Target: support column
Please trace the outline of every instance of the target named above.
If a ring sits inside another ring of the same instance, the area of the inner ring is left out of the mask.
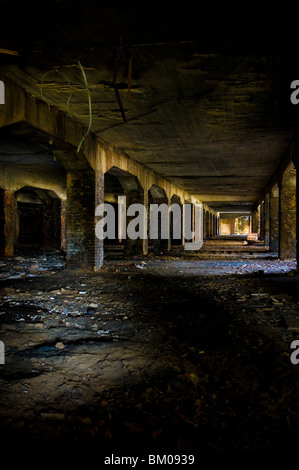
[[[211,213],[209,213],[209,237],[212,237],[213,235],[213,214]]]
[[[206,209],[204,212],[204,236],[205,238],[209,238],[209,213]]]
[[[144,190],[143,193],[143,202],[144,206],[146,209],[146,216],[144,222],[144,226],[147,226],[148,228],[148,215],[149,211],[148,194],[148,190]],[[148,240],[149,234],[147,230],[147,238],[143,240],[142,239],[143,250],[143,254],[146,255],[148,254]]]
[[[14,255],[14,249],[16,233],[16,223],[17,219],[16,202],[13,191],[5,190],[4,193],[4,255],[9,257]]]
[[[182,210],[183,208],[179,197],[175,195],[173,195],[169,200],[170,208],[171,206],[173,210],[170,211],[170,250],[172,246],[182,246],[183,244],[183,238],[182,227],[183,217]],[[177,237],[177,233],[179,227],[180,229],[180,238],[174,238],[174,233]],[[177,211],[179,211],[179,218],[177,215]]]
[[[285,172],[282,178],[280,188],[280,225],[279,248],[279,257],[282,259],[296,259],[296,171],[292,163]]]
[[[260,219],[259,228],[259,236],[260,240],[265,240],[265,201],[263,201],[260,205],[259,215]]]
[[[268,192],[265,196],[264,207],[264,240],[265,246],[268,246],[269,248],[270,234],[270,195]]]
[[[60,217],[61,221],[61,234],[60,238],[61,242],[60,247],[61,250],[66,252],[67,247],[66,232],[66,202],[65,200],[61,200],[61,213]]]
[[[258,233],[259,228],[258,217],[258,210],[255,210],[252,215],[252,232],[254,233]]]
[[[174,209],[170,211],[170,241],[169,250],[173,246],[184,246],[183,233],[183,220],[184,222],[183,205],[180,203],[180,199],[175,199],[173,196],[169,201],[170,206]],[[176,232],[180,232],[180,238],[174,238],[174,233],[177,237],[178,233]],[[179,215],[176,213],[179,212]]]
[[[296,252],[297,270],[297,274],[299,270],[299,241],[298,243],[299,237],[299,171],[298,158],[296,161],[296,242]]]
[[[95,261],[95,246],[96,242],[95,231],[95,175],[93,171],[69,171],[67,174],[67,192],[66,215],[66,232],[67,248],[66,252],[67,262],[69,266],[85,268],[89,267],[94,267]]]
[[[269,249],[273,252],[278,253],[279,249],[279,188],[277,184],[270,190],[270,206],[269,204],[270,209],[269,230],[270,234],[269,241]]]
[[[214,215],[212,212],[211,217],[211,236],[214,237]]]
[[[169,251],[171,245],[170,242],[170,237],[167,239],[162,239],[161,236],[161,224],[159,224],[158,238],[157,240],[153,240],[153,251],[156,255],[157,254],[163,253]],[[169,206],[169,201],[167,197],[163,197],[159,198],[155,198],[154,200],[154,204],[159,204],[157,205],[165,204]],[[170,235],[170,217],[168,220],[169,232]]]
[[[98,168],[95,172],[95,207],[105,202],[104,201],[104,174],[101,168],[99,171]],[[102,267],[104,260],[104,240],[101,240],[94,236],[95,243],[94,250],[94,270],[97,271]],[[94,227],[98,220],[96,219],[94,223]]]
[[[165,247],[166,251],[170,251],[171,249],[171,217],[169,213],[168,228],[169,226],[169,236],[167,240],[165,240]],[[168,209],[171,205],[171,198],[168,198],[168,203],[167,201],[168,207]]]
[[[236,223],[234,218],[230,219],[230,235],[234,235],[235,233],[235,223]]]
[[[127,256],[136,256],[140,255],[140,256],[144,254],[144,244],[145,246],[144,240],[140,238],[134,239],[129,238],[128,235],[124,241],[124,251]],[[126,192],[126,200],[127,208],[133,204],[144,204],[144,191],[141,189],[136,189]],[[127,226],[135,217],[127,216]]]

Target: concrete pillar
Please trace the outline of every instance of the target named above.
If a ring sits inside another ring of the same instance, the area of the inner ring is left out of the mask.
[[[265,240],[265,201],[264,201],[260,204],[259,209],[259,236],[260,240]]]
[[[191,205],[191,229],[194,234],[195,228],[195,206],[192,202]]]
[[[189,237],[190,231],[194,232],[194,225],[195,219],[194,217],[195,205],[188,201],[185,201],[183,208],[183,237],[184,243],[192,242],[192,238]],[[191,214],[191,224],[190,221],[190,216],[189,214]],[[188,213],[188,218],[187,219],[187,215]]]
[[[146,209],[146,215],[147,213],[146,219],[148,218],[149,210],[148,211],[149,206],[148,199],[148,192],[149,191],[145,190],[143,192],[143,202],[144,206]],[[148,239],[149,235],[147,231],[147,238],[143,240],[142,241],[142,246],[143,254],[146,255],[148,254]],[[148,226],[148,220],[144,220],[144,224]]]
[[[215,231],[215,222],[214,215],[215,214],[211,213],[211,236],[214,237]]]
[[[234,235],[235,233],[235,225],[236,223],[234,218],[230,219],[230,235]]]
[[[296,164],[296,211],[296,241],[297,239],[296,248],[296,253],[297,269],[297,273],[299,270],[299,242],[298,244],[299,236],[299,163],[298,161]]]
[[[259,213],[258,215],[258,210],[255,210],[252,215],[252,232],[254,233],[258,233],[259,227],[259,223],[258,219]]]
[[[165,247],[166,251],[170,251],[171,249],[171,217],[169,213],[168,228],[169,226],[169,235],[168,240],[165,240]],[[168,207],[170,207],[171,203],[171,198],[168,198],[168,203],[167,201]]]
[[[124,239],[124,251],[127,256],[136,256],[140,255],[140,256],[144,254],[144,240],[140,238],[132,239],[127,235],[126,239]],[[137,189],[133,189],[128,192],[126,190],[126,200],[127,208],[133,204],[144,204],[144,191],[139,188]],[[133,216],[127,216],[127,225],[136,218]]]
[[[265,246],[269,246],[270,236],[270,195],[268,192],[265,196],[264,205],[264,240]]]
[[[66,214],[66,234],[67,248],[66,252],[67,262],[69,266],[85,268],[95,267],[95,245],[96,241],[95,232],[95,175],[93,171],[68,171],[67,176],[67,191]]]
[[[61,220],[61,232],[60,241],[61,239],[60,248],[61,250],[66,252],[67,247],[66,232],[66,202],[65,200],[61,200],[61,212],[60,216]]]
[[[204,238],[209,238],[209,213],[206,209],[204,212]]]
[[[171,198],[169,202],[170,202],[170,205],[173,205],[175,210],[179,208],[180,215],[178,218],[176,212],[171,211],[170,214],[170,247],[169,247],[171,250],[171,246],[183,246],[184,244],[182,226],[183,228],[183,205],[181,204],[179,199]],[[180,231],[181,235],[180,238],[174,238],[174,233],[177,237],[177,232],[179,228],[180,226]]]
[[[14,249],[16,234],[16,227],[17,217],[16,202],[13,191],[5,190],[4,193],[4,255],[9,257],[14,255]]]
[[[299,242],[298,244],[299,236],[299,156],[298,141],[294,152],[293,159],[293,160],[296,170],[296,184],[295,182],[296,190],[296,254],[297,270],[297,274],[299,270]]]
[[[269,208],[270,212],[269,219],[269,250],[275,253],[278,253],[279,249],[279,188],[277,184],[273,186],[270,192],[270,201]]]
[[[249,230],[251,234],[253,231],[253,219],[252,214],[249,218]]]
[[[102,169],[96,169],[95,174],[95,207],[105,202],[104,201],[104,174]],[[97,271],[102,267],[104,260],[104,240],[101,240],[95,237],[94,254],[94,270]],[[94,228],[98,220],[98,218],[95,218],[94,223]]]
[[[171,246],[170,237],[167,239],[162,239],[161,236],[161,226],[159,223],[159,238],[158,240],[154,240],[153,247],[154,252],[158,254],[159,252],[162,253],[169,251]],[[160,198],[155,198],[154,200],[154,204],[159,204],[157,205],[163,204],[167,204],[169,207],[169,199],[166,197],[162,197]],[[168,226],[170,230],[170,216],[168,220]],[[170,235],[170,231],[169,229],[169,233]]]
[[[280,223],[279,246],[279,257],[283,259],[296,259],[296,171],[292,163],[285,172],[282,178],[280,186],[280,203],[279,207],[280,211]]]

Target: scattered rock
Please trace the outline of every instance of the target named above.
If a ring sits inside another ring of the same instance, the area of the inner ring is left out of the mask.
[[[65,420],[65,415],[62,413],[61,413],[44,412],[40,414],[41,418],[48,421],[59,421],[61,422]]]

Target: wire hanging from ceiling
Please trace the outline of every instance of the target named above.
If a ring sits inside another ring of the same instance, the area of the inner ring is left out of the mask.
[[[53,72],[53,70],[50,70],[43,75],[41,81],[40,86],[40,90],[41,96],[43,100],[48,106],[49,108],[50,104],[46,99],[43,93],[44,81],[46,77],[47,76],[52,73],[60,74],[66,81],[69,88],[71,91],[71,84],[66,75],[62,72],[56,68]],[[72,94],[72,92],[70,91],[70,93],[67,102],[67,110],[70,117],[72,118],[70,111],[69,105]]]
[[[79,153],[82,145],[86,137],[89,133],[91,129],[92,123],[92,107],[91,94],[89,88],[87,79],[84,68],[78,59],[77,62],[81,71],[83,77],[86,93],[87,91],[88,98],[89,118],[89,122],[87,130],[81,139],[77,149],[77,153]],[[43,100],[49,107],[50,103],[46,99],[43,92],[45,78],[51,73],[60,74],[66,81],[70,91],[67,101],[66,105],[68,114],[72,119],[73,117],[70,111],[70,101],[73,93],[71,84],[68,78],[64,73],[57,69],[53,70],[50,70],[44,74],[41,80],[40,86],[40,90],[41,96]]]
[[[86,132],[82,138],[79,144],[77,149],[77,153],[79,153],[81,147],[86,137],[89,133],[91,129],[92,123],[92,109],[91,94],[89,89],[87,80],[85,72],[83,67],[80,61],[79,60],[77,61],[82,73],[85,85],[86,91],[88,95],[89,115],[89,123],[88,128]]]

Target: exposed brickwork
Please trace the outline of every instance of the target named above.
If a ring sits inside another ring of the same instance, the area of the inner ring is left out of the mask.
[[[124,241],[124,247],[126,255],[143,255],[143,240],[139,238],[132,240],[128,235]],[[142,189],[136,189],[138,190],[133,190],[129,192],[126,192],[126,199],[127,209],[131,205],[136,203],[140,204],[144,204],[144,193]],[[127,216],[127,226],[134,218]]]
[[[67,261],[69,266],[83,267],[94,267],[95,257],[95,177],[93,171],[69,171],[67,175],[67,192],[66,215],[66,229],[67,251]]]
[[[260,204],[259,217],[259,237],[261,240],[265,240],[265,203],[264,201]]]
[[[104,202],[104,175],[102,171],[98,170],[95,173],[95,207]],[[99,239],[95,236],[94,257],[94,269],[97,271],[102,267],[104,259],[104,241]],[[95,218],[94,227],[98,221],[98,218]]]
[[[296,170],[291,167],[285,173],[282,179],[280,191],[280,219],[279,256],[283,259],[296,259]]]
[[[4,193],[4,241],[5,239],[4,252],[5,256],[14,256],[14,250],[16,227],[16,203],[13,191],[9,191],[5,190]]]
[[[161,226],[159,223],[159,228],[158,237],[160,237],[156,240],[153,240],[153,251],[155,254],[164,253],[168,251],[170,249],[171,243],[170,236],[169,239],[162,239],[161,236]],[[169,205],[170,201],[165,197],[166,198],[163,197],[159,198],[154,198],[152,204],[157,204],[159,205],[164,204]],[[169,218],[169,231],[170,229],[170,216]]]
[[[270,195],[270,205],[269,228],[269,249],[273,252],[277,252],[278,254],[279,248],[279,192],[278,185],[272,188]]]
[[[259,214],[257,209],[253,214],[252,217],[252,232],[254,233],[258,233],[259,229]]]
[[[66,201],[61,200],[61,215],[60,213],[61,220],[61,240],[60,249],[64,251],[66,251],[67,247],[66,232]]]
[[[221,230],[221,234],[226,235],[233,235],[235,232],[235,219],[231,218],[233,219],[220,219]]]
[[[170,200],[170,205],[175,204],[180,206],[180,211],[181,215],[180,219],[181,229],[181,237],[179,238],[174,238],[174,225],[176,222],[173,216],[173,214],[171,211],[170,215],[170,234],[171,232],[170,246],[181,246],[184,244],[182,228],[183,220],[183,207],[181,203],[180,198],[176,196],[173,196]]]
[[[270,197],[269,192],[267,195],[266,193],[264,204],[264,238],[265,246],[269,246],[270,236]]]
[[[209,213],[209,236],[212,237],[213,237],[213,214],[211,213]]]
[[[204,210],[204,238],[209,238],[209,212],[206,210]]]

